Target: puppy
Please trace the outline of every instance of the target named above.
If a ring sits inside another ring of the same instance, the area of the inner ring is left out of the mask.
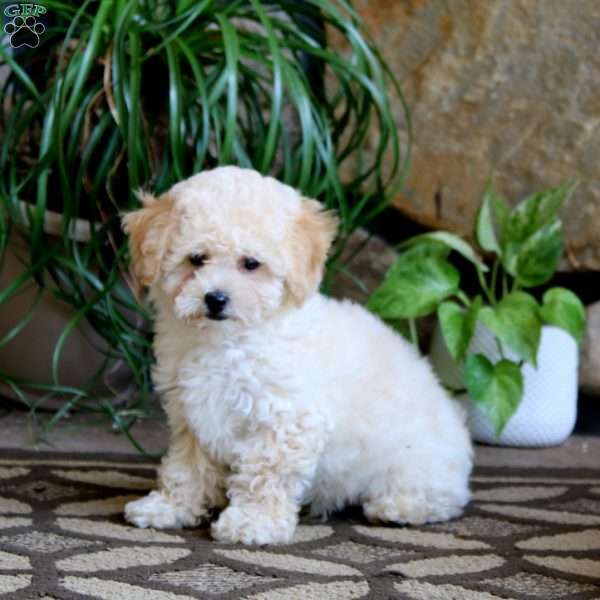
[[[124,216],[124,226],[130,237],[133,269],[156,309],[154,383],[163,397],[171,432],[170,446],[159,470],[158,490],[125,506],[125,519],[140,527],[173,528],[194,526],[209,516],[212,508],[225,508],[211,528],[215,540],[260,545],[291,541],[301,505],[310,504],[312,512],[325,515],[346,505],[361,505],[368,520],[418,525],[457,517],[469,499],[468,480],[472,465],[472,449],[462,414],[436,380],[429,365],[411,345],[356,303],[328,299],[317,292],[328,250],[336,233],[337,220],[314,200],[302,198],[293,188],[251,170],[224,167],[201,173],[179,183],[157,199],[142,194],[143,208]]]

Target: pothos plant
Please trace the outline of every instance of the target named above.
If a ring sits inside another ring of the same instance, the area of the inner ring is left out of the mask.
[[[486,413],[499,435],[520,404],[523,394],[523,363],[536,364],[542,325],[553,325],[565,330],[579,342],[583,332],[585,317],[584,307],[578,297],[567,289],[556,287],[546,290],[539,301],[528,290],[547,283],[556,271],[564,251],[564,236],[558,211],[573,190],[571,183],[528,196],[511,210],[503,198],[489,187],[484,194],[474,224],[474,237],[481,251],[489,255],[491,260],[484,262],[476,250],[463,239],[447,232],[426,233],[409,239],[400,246],[402,252],[389,270],[384,281],[368,300],[367,307],[393,326],[408,334],[418,345],[415,318],[435,313],[448,351],[455,361],[464,363],[464,386],[470,397]],[[494,363],[485,355],[468,351],[478,321],[495,335],[501,359]],[[448,259],[451,252],[459,253],[474,267],[480,287],[479,293],[469,295],[461,287],[460,273]]]

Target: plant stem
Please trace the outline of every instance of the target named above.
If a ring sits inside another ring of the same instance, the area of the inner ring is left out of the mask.
[[[476,268],[477,273],[479,282],[481,287],[485,294],[488,301],[492,306],[496,304],[495,298],[491,292],[488,286],[483,273],[479,268]]]
[[[503,350],[500,340],[496,337],[495,338],[496,344],[501,357],[501,359],[505,359],[506,357]]]
[[[505,272],[502,275],[502,292],[503,296],[507,295],[508,293],[508,278]]]
[[[492,268],[491,281],[491,291],[496,299],[497,287],[497,278],[499,270],[500,262],[496,257]]]
[[[410,335],[412,343],[416,348],[420,353],[420,348],[419,344],[418,333],[415,318],[410,318],[412,319],[408,319]]]
[[[470,300],[466,294],[461,290],[457,290],[459,291],[456,294],[457,298],[462,302],[465,307],[465,308],[469,308],[471,304]]]

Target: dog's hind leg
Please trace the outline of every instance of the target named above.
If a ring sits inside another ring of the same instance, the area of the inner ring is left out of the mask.
[[[468,485],[468,470],[456,469],[453,473],[450,466],[443,472],[436,473],[415,465],[414,468],[390,470],[385,475],[375,478],[370,488],[363,496],[363,510],[367,519],[373,522],[390,522],[415,525],[443,521],[460,516],[470,497]]]
[[[444,521],[460,516],[463,511],[463,507],[466,502],[460,501],[453,495],[448,493],[441,494],[437,491],[431,490],[414,490],[412,491],[396,491],[386,495],[375,496],[363,503],[363,511],[368,520],[372,522],[391,522],[399,524],[411,524],[416,525]]]

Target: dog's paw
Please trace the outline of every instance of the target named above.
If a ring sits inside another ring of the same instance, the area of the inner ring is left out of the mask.
[[[224,543],[239,543],[250,545],[283,544],[290,542],[295,531],[297,520],[295,513],[285,516],[279,515],[275,517],[267,513],[258,506],[230,506],[222,512],[218,520],[212,525],[211,532],[214,539]]]
[[[134,501],[130,502],[125,506],[124,517],[128,522],[141,528],[172,529],[184,527],[192,527],[198,524],[201,520],[201,516],[194,515],[190,509],[173,503],[160,492],[156,491],[152,491],[149,495]]]
[[[459,502],[452,497],[442,495],[438,498],[414,493],[409,495],[400,494],[378,497],[363,504],[363,511],[367,519],[372,523],[389,522],[400,524],[421,525],[427,523],[443,522],[459,516],[462,514],[465,501]]]

